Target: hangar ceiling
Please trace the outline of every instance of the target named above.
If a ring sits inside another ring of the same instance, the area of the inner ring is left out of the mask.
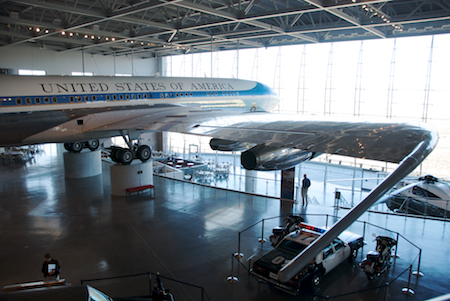
[[[383,1],[365,0],[217,0],[149,0],[145,1],[133,0],[24,0],[14,1],[0,0],[0,47],[21,44],[32,44],[37,47],[63,51],[83,51],[95,54],[114,55],[126,55],[131,53],[143,57],[149,57],[213,51],[352,40],[375,39],[445,33],[450,33],[450,0],[427,0],[419,1],[403,0]]]

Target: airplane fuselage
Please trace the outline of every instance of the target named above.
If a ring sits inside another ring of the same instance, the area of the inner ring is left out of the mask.
[[[104,76],[84,77],[62,76],[40,76],[34,77],[11,75],[1,75],[0,80],[0,127],[2,131],[0,142],[1,146],[53,142],[67,142],[77,137],[51,134],[48,130],[70,121],[84,116],[106,112],[118,112],[108,117],[119,120],[125,111],[145,110],[151,108],[157,108],[173,106],[194,106],[204,109],[239,110],[243,111],[264,110],[269,111],[277,105],[278,99],[272,89],[265,85],[258,82],[234,79],[159,77],[112,77]],[[85,134],[82,138],[96,139],[118,134],[109,132],[93,131]],[[47,130],[45,135],[38,134]]]

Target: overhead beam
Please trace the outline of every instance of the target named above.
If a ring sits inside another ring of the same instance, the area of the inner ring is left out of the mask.
[[[364,26],[357,20],[351,16],[345,13],[338,8],[330,8],[323,5],[323,1],[319,0],[305,0],[306,2],[316,6],[317,7],[346,21],[373,34],[381,38],[386,38],[385,34],[377,29]],[[382,2],[386,2],[388,1],[384,1]],[[361,3],[358,4],[361,5]]]
[[[152,8],[152,9],[166,5],[169,5],[182,0],[173,0],[169,3],[165,2],[158,2],[146,3],[144,7],[138,6],[128,10],[108,17],[103,14],[99,12],[61,5],[47,2],[43,1],[31,0],[18,0],[16,2],[33,6],[40,7],[46,9],[61,11],[70,13],[74,13],[99,18],[96,20],[92,21],[62,29],[58,31],[44,35],[39,36],[32,39],[41,39],[53,35],[58,34],[63,31],[73,31],[77,29],[93,25],[110,20],[117,19],[125,16],[131,14]],[[31,39],[25,39],[25,40],[14,43],[10,45],[18,44],[31,41]],[[158,23],[154,24],[159,27],[164,27]]]
[[[394,23],[400,25],[429,22],[442,22],[435,31],[431,30],[423,33],[446,32],[450,31],[439,27],[447,24],[450,17],[447,10],[435,8],[427,15],[422,12],[418,12],[390,18],[391,23],[379,22],[378,18],[372,19],[375,23],[369,23],[359,18],[359,9],[363,15],[362,4],[381,4],[392,2],[391,0],[369,0],[354,2],[350,0],[335,1],[327,0],[307,0],[307,4],[291,0],[275,2],[274,8],[265,6],[266,11],[250,14],[257,8],[261,8],[261,2],[254,0],[241,0],[233,2],[222,0],[211,2],[211,6],[199,2],[193,3],[186,0],[156,0],[142,1],[116,10],[113,6],[111,11],[106,11],[107,7],[85,0],[80,0],[70,6],[66,6],[41,0],[18,0],[13,2],[29,6],[20,8],[21,16],[26,13],[27,19],[16,17],[2,17],[2,24],[23,24],[27,26],[39,26],[54,29],[49,33],[36,35],[21,31],[20,35],[5,30],[0,33],[6,42],[11,35],[16,37],[12,43],[4,42],[0,47],[39,40],[55,43],[61,39],[62,49],[77,44],[85,46],[73,48],[71,50],[87,49],[107,47],[130,47],[123,41],[131,39],[146,43],[154,43],[160,47],[170,42],[178,47],[198,47],[204,49],[206,44],[211,50],[211,42],[218,45],[226,43],[235,44],[238,40],[241,45],[257,47],[266,46],[267,40],[274,38],[270,45],[283,45],[284,41],[295,44],[323,42],[323,32],[343,31],[345,35],[343,39],[333,36],[337,40],[351,39],[350,34],[356,32],[355,38],[383,38],[394,36],[414,35],[414,33],[402,32],[392,32],[392,28],[383,29],[382,26],[390,26]],[[71,20],[89,20],[66,28],[54,24],[37,22],[41,16],[49,16],[49,12],[74,15]],[[103,42],[80,39],[66,39],[57,35],[62,31],[115,36],[117,41]],[[143,29],[129,34],[92,30],[91,26],[103,22],[114,30],[117,25]],[[326,17],[321,24],[301,25],[300,23],[307,15],[316,18],[318,12],[323,12]],[[153,19],[149,13],[164,7],[167,15],[164,21]],[[39,8],[38,13],[43,13],[34,20],[29,14],[31,8]],[[285,18],[282,23],[272,23],[273,19]],[[206,23],[199,24],[195,22],[206,16]],[[355,15],[349,13],[346,9],[355,9]],[[426,1],[417,1],[417,6],[424,5]],[[118,7],[126,2],[117,1]],[[397,7],[396,2],[392,4],[393,10]],[[181,24],[181,19],[190,21]],[[372,34],[363,36],[365,31]],[[20,13],[12,8],[12,12]],[[237,25],[241,25],[238,32]],[[83,45],[85,41],[90,45]]]
[[[193,3],[185,1],[181,1],[174,4],[174,5],[190,9],[197,10],[201,12],[206,13],[223,18],[228,20],[226,23],[218,22],[214,25],[218,26],[221,25],[230,24],[230,21],[236,22],[243,23],[256,27],[281,33],[298,38],[300,38],[310,42],[319,42],[313,37],[301,34],[287,32],[280,27],[265,23],[254,19],[240,18],[236,16],[219,10],[215,10],[210,8],[203,5]],[[190,28],[191,30],[197,28],[194,26]]]

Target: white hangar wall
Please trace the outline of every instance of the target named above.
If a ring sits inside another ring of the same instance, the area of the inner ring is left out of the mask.
[[[69,75],[73,72],[83,72],[83,55],[81,51],[74,51],[60,52],[48,49],[43,49],[32,46],[23,45],[10,46],[0,47],[0,68],[5,69],[13,69],[14,74],[17,74],[18,69],[37,70],[45,70],[47,75]],[[135,76],[152,76],[156,73],[157,63],[155,58],[144,59],[136,57],[126,56],[115,56],[94,55],[84,52],[84,72],[91,72],[96,75],[131,74]]]

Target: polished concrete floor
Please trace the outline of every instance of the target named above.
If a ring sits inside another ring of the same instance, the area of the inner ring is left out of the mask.
[[[247,271],[252,262],[271,249],[270,244],[257,242],[260,237],[268,238],[272,228],[282,222],[280,203],[275,199],[207,187],[154,176],[155,196],[148,192],[126,197],[111,196],[108,164],[103,162],[103,175],[84,179],[65,179],[61,147],[45,147],[45,152],[37,155],[35,161],[24,165],[0,165],[0,286],[42,279],[41,269],[45,253],[50,252],[62,265],[61,277],[76,285],[82,280],[137,274],[149,272],[162,274],[165,288],[171,289],[176,300],[317,300],[328,296],[332,300],[423,300],[450,292],[450,223],[372,213],[367,213],[348,230],[365,235],[367,244],[359,255],[355,264],[344,263],[324,277],[323,285],[313,296],[310,292],[297,296],[292,296],[255,280]],[[390,271],[369,282],[358,265],[366,253],[375,248],[374,235],[399,236],[398,257]],[[115,297],[146,295],[150,292],[147,274],[133,277],[85,282]],[[296,204],[292,210],[305,216],[307,222],[318,226],[331,225],[334,221],[333,215],[342,216],[347,212],[342,210],[335,212],[331,206],[311,204],[304,208]],[[410,297],[401,291],[408,286],[409,272],[419,270],[425,275],[421,278],[411,276],[410,287],[416,294]],[[238,260],[232,255],[239,251],[244,255]],[[321,178],[312,171],[308,171],[311,178]],[[386,282],[391,284],[386,292]],[[321,184],[313,181],[317,188]]]

